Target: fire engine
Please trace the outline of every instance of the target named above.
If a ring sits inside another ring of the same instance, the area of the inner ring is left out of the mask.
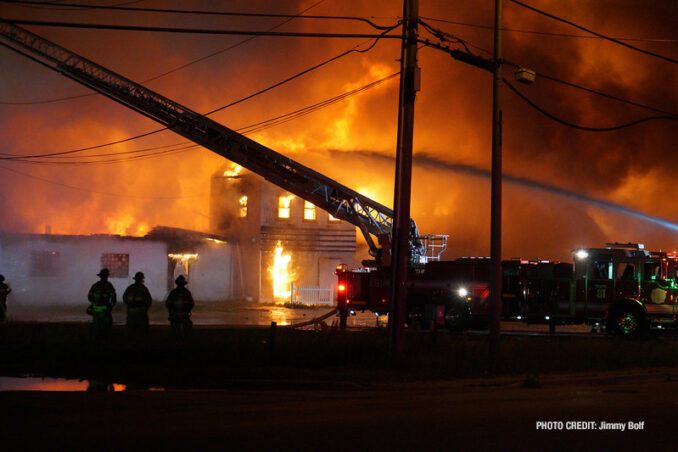
[[[344,266],[338,269],[339,313],[343,325],[350,309],[367,309],[380,313],[389,312],[390,258],[388,254],[393,218],[392,210],[260,144],[215,121],[54,43],[4,20],[0,25],[0,44],[68,77],[161,124],[170,130],[264,177],[269,181],[359,228],[368,244],[373,260],[365,261],[362,269],[350,270]],[[628,336],[641,335],[651,326],[663,327],[676,324],[676,258],[665,253],[645,251],[639,244],[610,244],[604,248],[579,249],[574,251],[575,263],[513,260],[503,262],[504,271],[502,297],[504,318],[546,319],[552,322],[602,322],[607,329]],[[440,256],[446,245],[447,236],[420,236],[415,222],[411,220],[408,289],[409,324],[426,323],[456,329],[484,322],[488,316],[488,299],[489,259],[464,258],[453,261],[441,261]]]
[[[652,327],[660,329],[676,325],[678,294],[678,257],[667,253],[646,251],[642,244],[609,243],[603,248],[581,248],[573,250],[574,263],[515,259],[503,261],[502,312],[504,320],[521,320],[527,322],[547,322],[553,329],[557,324],[578,323],[604,327],[610,332],[627,337],[636,337],[644,334]],[[489,282],[490,258],[461,258],[453,261],[432,261],[410,271],[407,284],[408,324],[415,326],[444,326],[452,330],[485,326],[489,319]],[[339,310],[343,320],[351,310],[369,310],[381,313],[388,313],[389,279],[389,268],[364,267],[353,271],[342,265],[337,270],[339,289]]]

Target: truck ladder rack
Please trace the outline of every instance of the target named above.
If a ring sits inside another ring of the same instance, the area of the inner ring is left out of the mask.
[[[334,216],[358,227],[364,235],[373,256],[378,256],[380,251],[369,234],[379,237],[391,233],[393,220],[392,210],[299,163],[276,152],[192,110],[29,31],[0,19],[0,44],[50,68],[142,114],[166,127],[170,130],[226,158],[263,177],[270,182],[310,202]],[[423,255],[423,249],[418,243],[410,254],[414,257]],[[420,235],[412,219],[415,236]]]

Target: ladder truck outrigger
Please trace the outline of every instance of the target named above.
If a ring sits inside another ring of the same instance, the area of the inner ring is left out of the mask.
[[[390,237],[393,219],[392,210],[210,119],[29,31],[0,19],[0,44],[68,77],[161,124],[168,129],[234,162],[339,218],[358,227],[366,240],[372,259],[363,262],[363,267],[353,270],[344,265],[338,267],[338,309],[343,327],[349,311],[354,309],[385,313],[390,312]],[[503,262],[503,317],[555,323],[584,322],[606,326],[608,330],[626,336],[640,335],[651,327],[675,326],[678,313],[678,259],[671,254],[645,251],[640,245],[613,243],[605,247],[573,250],[575,265],[569,263],[514,259]],[[447,235],[420,236],[415,222],[411,219],[407,308],[409,324],[457,329],[487,321],[489,313],[489,258],[462,258],[452,261],[441,261],[440,257],[447,244]]]

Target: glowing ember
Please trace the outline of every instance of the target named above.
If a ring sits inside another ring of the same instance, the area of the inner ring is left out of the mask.
[[[275,250],[274,262],[272,267],[269,267],[269,273],[271,274],[273,281],[273,294],[275,299],[290,299],[290,285],[294,276],[289,267],[291,260],[291,254],[283,254],[283,248],[281,242],[278,240]]]
[[[115,219],[110,219],[107,221],[108,233],[116,235],[136,236],[138,237],[146,235],[150,229],[148,225],[142,222],[137,222],[131,215],[123,215]]]
[[[239,217],[241,218],[245,218],[247,217],[247,213],[248,197],[244,195],[240,197],[239,202]]]
[[[244,168],[240,165],[237,165],[237,164],[232,167],[224,171],[223,176],[226,177],[235,177],[239,176],[243,169]]]
[[[189,267],[190,261],[198,258],[198,253],[189,253],[173,254],[171,253],[167,255],[170,259],[174,259],[178,261],[184,268],[186,275],[190,274],[189,273]]]

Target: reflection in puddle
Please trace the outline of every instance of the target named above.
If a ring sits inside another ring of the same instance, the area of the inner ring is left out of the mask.
[[[270,312],[272,321],[276,322],[277,325],[284,326],[289,324],[287,317],[287,311],[283,309],[272,309]]]
[[[54,378],[30,377],[0,377],[0,391],[96,391],[115,392],[124,391],[127,389],[126,385],[115,383],[111,383],[94,380],[85,380]]]
[[[92,392],[117,392],[124,391],[128,388],[122,384],[113,383],[109,383],[104,381],[96,380],[90,380],[88,386],[86,390]]]

